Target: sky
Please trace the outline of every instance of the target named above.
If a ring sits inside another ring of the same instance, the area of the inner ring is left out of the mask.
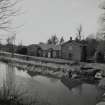
[[[70,36],[75,37],[76,31],[80,24],[82,25],[83,29],[83,33],[84,37],[85,37],[90,34],[95,33],[97,32],[98,26],[98,21],[100,14],[99,4],[99,0],[23,0],[22,4],[21,2],[22,8],[23,11],[24,9],[24,13],[16,17],[16,24],[21,26],[22,25],[17,31],[16,39],[16,43],[20,43],[21,42],[26,45],[31,44],[33,44],[41,42],[46,42],[49,37],[56,34],[59,38],[62,36],[63,36],[65,40],[69,40]]]

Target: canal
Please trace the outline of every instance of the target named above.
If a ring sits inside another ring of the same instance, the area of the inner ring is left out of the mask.
[[[49,77],[45,76],[38,75],[32,76],[31,75],[27,73],[27,71],[22,70],[18,70],[17,68],[7,64],[0,62],[0,86],[2,86],[3,82],[3,80],[6,80],[8,84],[11,89],[14,87],[15,87],[15,90],[21,93],[21,97],[25,97],[23,98],[25,102],[29,102],[31,100],[36,100],[44,102],[47,102],[51,104],[52,105],[96,105],[100,99],[104,91],[98,88],[97,85],[93,84],[85,83],[80,84],[74,87],[70,86],[70,87],[66,85],[59,79]],[[11,85],[12,83],[13,87]]]

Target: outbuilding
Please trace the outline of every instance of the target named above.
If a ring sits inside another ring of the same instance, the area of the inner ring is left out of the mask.
[[[35,44],[28,46],[28,55],[36,56],[41,57],[55,58],[60,58],[61,56],[61,46],[60,45],[48,44],[40,43],[42,44]]]
[[[82,44],[81,42],[73,40],[70,39],[70,40],[66,42],[61,45],[61,55],[62,59],[65,59],[77,61],[86,61],[87,55],[87,50],[86,52],[87,48],[86,44]]]

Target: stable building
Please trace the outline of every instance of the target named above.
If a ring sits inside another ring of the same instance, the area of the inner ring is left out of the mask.
[[[60,58],[61,56],[61,46],[60,45],[48,44],[40,43],[42,44],[33,44],[29,46],[28,47],[28,55],[40,57],[44,57],[53,58]]]
[[[61,46],[60,45],[50,44],[39,44],[38,47],[39,45],[42,50],[43,56],[43,57],[54,58],[60,58],[61,54]]]
[[[87,50],[86,52],[87,48],[86,44],[82,44],[81,42],[72,40],[71,38],[70,40],[66,42],[61,45],[61,58],[64,59],[78,61],[86,61],[87,55]]]
[[[28,55],[33,56],[42,56],[42,52],[40,46],[39,46],[36,44],[32,44],[27,47],[28,53]]]

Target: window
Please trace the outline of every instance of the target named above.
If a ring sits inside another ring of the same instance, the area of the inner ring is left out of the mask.
[[[72,46],[69,46],[69,50],[72,50]]]
[[[69,53],[69,59],[72,59],[72,55],[73,54]]]

